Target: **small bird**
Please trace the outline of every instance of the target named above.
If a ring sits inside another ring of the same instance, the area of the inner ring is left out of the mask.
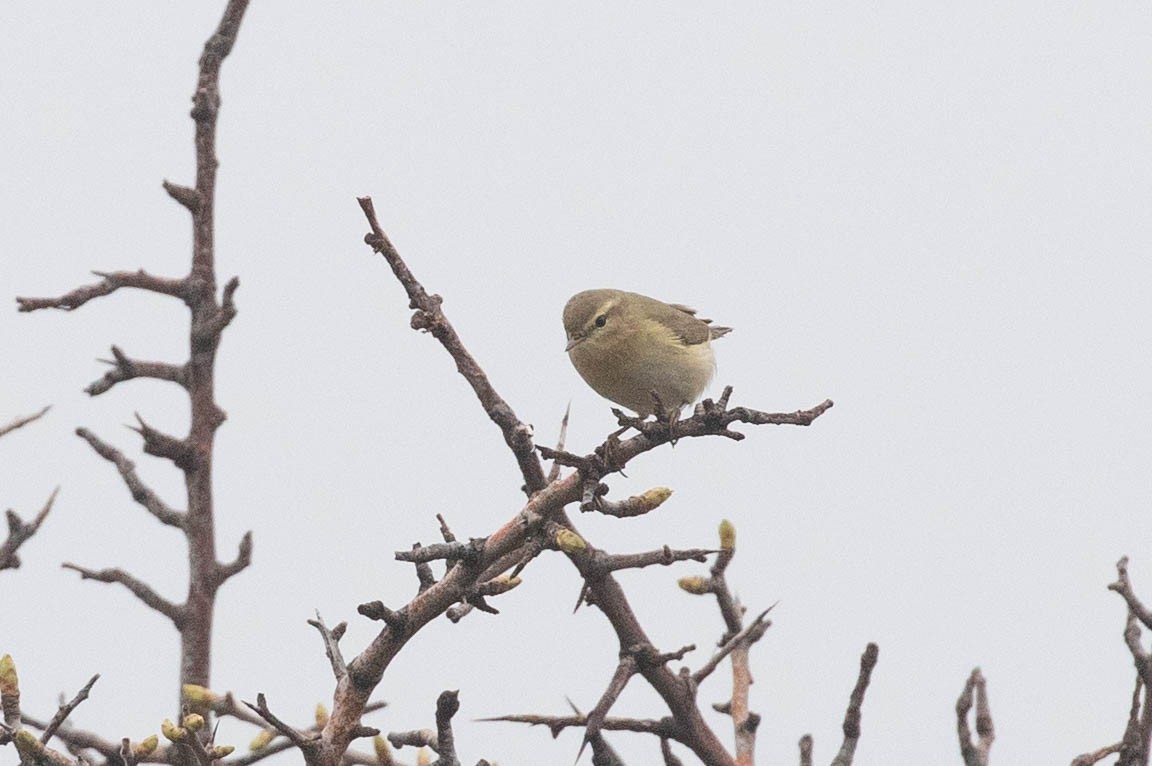
[[[579,374],[600,395],[645,417],[656,411],[656,396],[668,417],[674,421],[683,407],[695,402],[713,377],[715,364],[711,341],[730,332],[732,328],[711,326],[711,320],[696,318],[694,309],[678,304],[669,304],[640,294],[613,289],[596,289],[580,292],[570,298],[563,311],[563,322],[567,336],[566,352]]]

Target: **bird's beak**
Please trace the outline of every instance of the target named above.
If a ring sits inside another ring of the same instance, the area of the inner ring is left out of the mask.
[[[569,352],[577,345],[586,339],[583,337],[573,337],[569,339],[564,352]]]

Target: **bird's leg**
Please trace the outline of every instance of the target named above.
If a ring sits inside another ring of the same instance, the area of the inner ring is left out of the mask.
[[[675,431],[675,427],[680,418],[680,407],[667,407],[659,395],[654,389],[649,392],[654,402],[654,412],[657,422],[661,423],[667,426],[670,443],[674,448],[678,440]]]
[[[676,427],[680,419],[680,409],[673,409],[667,413],[667,423],[669,435],[669,440],[672,447],[675,447],[679,437],[676,434]]]

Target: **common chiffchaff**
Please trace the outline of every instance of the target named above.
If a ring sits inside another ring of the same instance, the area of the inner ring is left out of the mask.
[[[710,326],[710,320],[697,318],[693,309],[677,304],[670,304],[635,293],[612,289],[595,289],[577,293],[567,303],[563,312],[563,322],[567,336],[566,351],[579,374],[600,395],[645,417],[656,410],[655,395],[669,416],[674,418],[684,406],[696,402],[713,376],[716,367],[710,341],[731,332],[731,328]]]

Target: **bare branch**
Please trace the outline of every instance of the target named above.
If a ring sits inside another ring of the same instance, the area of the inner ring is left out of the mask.
[[[956,704],[957,727],[962,757],[966,766],[988,766],[990,750],[995,738],[994,728],[987,699],[985,680],[979,668],[975,668],[971,673]],[[976,709],[976,729],[979,741],[974,743],[968,721],[968,714],[972,707],[974,696]]]
[[[810,734],[804,734],[799,741],[799,752],[800,756],[799,760],[800,766],[812,766],[812,757],[813,739]]]
[[[1092,766],[1110,755],[1120,752],[1121,748],[1121,743],[1116,743],[1085,754],[1080,755],[1073,759],[1070,766]]]
[[[238,313],[234,301],[234,294],[239,285],[239,277],[233,277],[226,284],[222,294],[222,302],[218,310],[212,312],[208,320],[197,330],[194,340],[199,343],[216,345],[223,331]]]
[[[443,514],[437,513],[436,518],[440,525],[440,530],[442,537],[446,543],[452,543],[456,542],[456,537],[450,528]]]
[[[735,555],[736,529],[726,518],[719,524],[718,533],[720,547],[708,578],[682,578],[680,587],[690,593],[713,593],[725,624],[725,632],[719,642],[720,648],[706,664],[691,676],[693,685],[697,686],[710,675],[726,656],[731,656],[732,691],[729,701],[722,706],[714,706],[731,716],[735,741],[736,766],[753,766],[757,731],[761,718],[749,708],[750,688],[753,682],[750,663],[751,646],[762,638],[770,624],[766,617],[775,604],[757,615],[748,626],[742,625],[745,611],[733,594],[726,581],[726,570]],[[720,401],[727,402],[727,394]]]
[[[229,766],[250,766],[270,757],[285,751],[296,747],[293,743],[285,738],[269,743],[269,744],[257,750],[253,750],[243,755],[238,756],[234,755],[225,762]]]
[[[658,550],[629,554],[601,554],[593,565],[603,572],[617,571],[624,569],[638,569],[656,565],[667,566],[677,562],[690,561],[704,562],[709,554],[716,553],[716,550],[699,549],[673,550],[667,545]]]
[[[878,645],[870,642],[860,659],[860,669],[857,682],[850,696],[850,701],[843,724],[844,741],[839,752],[832,762],[832,766],[850,766],[852,762],[861,731],[860,726],[862,705],[867,688],[870,682],[871,674],[878,660]]]
[[[458,690],[445,690],[439,695],[436,708],[437,738],[439,758],[437,762],[438,766],[461,766],[456,753],[454,736],[451,724],[451,720],[459,709]]]
[[[142,269],[135,272],[92,272],[103,279],[97,283],[80,287],[64,295],[53,298],[17,298],[18,311],[27,312],[48,308],[53,308],[70,311],[78,308],[93,299],[105,296],[123,287],[140,289],[181,298],[186,298],[188,291],[188,281],[184,278],[165,278],[153,276]]]
[[[166,192],[175,200],[187,209],[194,214],[200,210],[201,198],[197,190],[189,187],[183,186],[164,180],[162,185]]]
[[[723,617],[730,633],[735,632],[742,619],[743,611],[739,608],[731,594],[726,582],[726,571],[734,557],[736,549],[736,528],[729,520],[725,519],[719,524],[718,533],[720,541],[720,552],[713,564],[710,573],[713,583],[713,591],[717,596]]]
[[[358,605],[358,613],[372,620],[382,621],[394,630],[403,630],[407,621],[406,610],[394,611],[377,600]]]
[[[122,746],[122,741],[114,741],[103,738],[92,732],[69,725],[58,729],[53,736],[66,744],[69,750],[74,753],[84,750],[91,750],[95,751],[105,758],[109,763],[115,763],[119,757]],[[24,715],[23,722],[26,726],[42,731],[48,728],[48,722]],[[167,762],[168,750],[166,746],[162,745],[154,751],[152,760],[163,763]],[[75,766],[74,762],[69,762],[69,766]]]
[[[627,685],[632,676],[636,674],[638,669],[637,652],[628,652],[621,655],[616,669],[608,686],[586,719],[585,732],[576,760],[578,761],[584,749],[595,737],[599,736],[607,714]]]
[[[329,630],[325,624],[318,610],[315,620],[308,620],[308,623],[317,629],[323,640],[326,654],[329,660],[336,679],[341,679],[347,672],[347,664],[344,659],[338,643],[348,624],[341,621],[334,629]]]
[[[716,652],[707,663],[693,674],[693,680],[698,685],[711,674],[722,661],[735,649],[741,646],[749,646],[761,639],[772,623],[766,617],[773,607],[769,608],[758,615],[738,633],[730,638]]]
[[[9,509],[6,513],[8,529],[8,537],[0,546],[0,570],[18,568],[22,562],[16,552],[28,539],[35,535],[50,511],[59,491],[58,487],[53,490],[44,506],[37,514],[31,522],[24,522],[15,511]]]
[[[585,737],[592,750],[592,760],[593,766],[625,766],[624,762],[612,747],[604,736],[602,730],[590,736],[586,728]],[[569,706],[577,716],[582,716],[582,711],[568,698]],[[552,728],[552,738],[556,738],[561,730],[560,728]],[[668,747],[668,741],[665,737],[661,739],[662,750]]]
[[[1149,742],[1152,738],[1149,733],[1152,723],[1149,712],[1152,707],[1152,695],[1143,680],[1142,668],[1138,667],[1135,684],[1132,694],[1128,718],[1118,752],[1119,756],[1115,766],[1147,766]],[[1125,634],[1126,639],[1131,632],[1139,632],[1134,615],[1129,611]]]
[[[482,555],[484,542],[483,538],[475,538],[466,543],[455,542],[437,543],[413,546],[411,550],[395,552],[394,556],[397,561],[416,563],[425,563],[442,559],[451,560],[460,560],[468,562],[477,560]]]
[[[365,238],[365,242],[384,257],[409,296],[411,308],[415,310],[411,323],[413,329],[429,331],[437,338],[456,363],[458,370],[473,389],[485,411],[501,430],[505,440],[518,463],[525,482],[525,491],[528,496],[543,488],[546,483],[542,467],[535,453],[531,427],[519,420],[510,406],[496,391],[479,365],[465,347],[441,308],[442,299],[437,295],[430,295],[413,275],[380,226],[370,197],[362,197],[357,199],[372,230]]]
[[[90,579],[106,583],[119,583],[128,589],[149,607],[166,616],[180,629],[185,619],[185,611],[183,606],[172,603],[158,594],[146,584],[119,568],[108,568],[100,570],[91,570],[72,563],[64,563],[61,567],[78,572],[83,579]]]
[[[229,563],[220,565],[217,569],[217,583],[221,584],[247,567],[251,564],[253,545],[252,531],[248,530],[244,535],[239,545],[236,558]]]
[[[202,687],[196,687],[200,692],[194,700],[189,693],[189,686],[184,686],[184,700],[190,711],[195,712],[210,711],[218,716],[225,716],[235,718],[258,727],[266,727],[265,721],[249,709],[246,705],[238,704],[232,692],[217,694]]]
[[[600,478],[622,470],[635,457],[672,441],[668,423],[656,420],[642,420],[619,413],[621,424],[636,428],[641,433],[621,442],[614,433],[591,454],[582,456],[555,450],[541,446],[537,448],[543,457],[577,469],[585,483],[582,510],[595,509],[590,503],[592,494],[602,494],[597,485]],[[712,436],[724,436],[743,440],[744,435],[727,429],[731,423],[767,424],[808,426],[834,405],[829,399],[809,409],[785,413],[768,413],[743,407],[723,409],[709,399],[698,405],[692,417],[678,420],[675,427],[676,439]]]
[[[1124,556],[1116,564],[1118,578],[1116,582],[1109,584],[1108,589],[1118,593],[1125,599],[1129,609],[1145,627],[1152,628],[1152,611],[1147,608],[1137,596],[1132,586],[1128,573],[1128,557]]]
[[[24,426],[37,420],[43,416],[51,409],[51,405],[42,408],[39,412],[32,415],[18,418],[3,426],[0,426],[0,437],[5,435]]]
[[[258,693],[256,705],[245,701],[244,704],[250,708],[296,746],[306,753],[315,749],[318,735],[307,736],[284,722],[272,713],[267,705],[264,693]]]
[[[417,748],[426,747],[438,752],[439,746],[437,734],[433,729],[424,729],[389,732],[387,736],[388,742],[394,747],[398,749],[405,747],[413,747]]]
[[[595,551],[573,528],[562,507],[579,497],[587,507],[600,493],[599,476],[620,470],[629,459],[672,440],[668,423],[635,423],[640,435],[615,445],[606,443],[595,455],[576,459],[577,473],[545,484],[542,467],[533,453],[530,428],[518,420],[494,389],[443,314],[439,296],[428,294],[413,276],[380,227],[370,197],[358,200],[373,230],[364,239],[377,252],[382,253],[409,296],[414,329],[431,331],[455,360],[459,371],[468,380],[486,412],[500,427],[520,466],[529,502],[521,513],[484,541],[483,548],[475,560],[456,559],[443,578],[435,582],[424,563],[417,563],[421,592],[398,613],[374,608],[375,604],[364,605],[372,615],[392,615],[392,622],[349,664],[347,675],[337,685],[332,715],[321,736],[326,757],[333,758],[345,752],[361,706],[399,650],[427,622],[465,600],[476,606],[476,585],[504,570],[496,567],[521,566],[539,550],[533,539],[549,524],[570,530],[573,540],[560,547],[584,577],[588,603],[595,604],[607,616],[618,637],[622,653],[635,646],[652,646],[614,576],[595,570]],[[729,766],[734,761],[702,717],[689,676],[676,675],[662,662],[640,662],[638,670],[667,704],[676,728],[668,735],[687,745],[708,766]],[[675,437],[717,435],[738,439],[744,436],[727,428],[733,422],[807,425],[833,405],[827,400],[811,410],[788,413],[767,413],[741,408],[727,411],[728,389],[716,404],[707,399],[690,419],[678,422]],[[741,724],[753,729],[757,720],[750,716]],[[494,573],[481,577],[491,567]]]
[[[173,382],[186,389],[188,388],[187,366],[166,363],[137,361],[127,357],[119,347],[113,345],[111,349],[114,359],[102,361],[114,367],[83,390],[93,397],[106,392],[118,383],[137,378],[148,378]]]
[[[484,722],[510,722],[546,726],[555,739],[565,728],[587,728],[588,716],[580,714],[565,716],[551,716],[527,714],[510,714],[501,716],[475,719]],[[659,720],[606,717],[600,724],[599,730],[624,731],[654,735],[664,738],[674,738],[675,723],[669,718]]]
[[[1152,736],[1152,655],[1143,645],[1141,638],[1141,625],[1152,629],[1152,614],[1135,593],[1128,572],[1128,557],[1124,556],[1116,564],[1118,579],[1107,587],[1122,596],[1126,602],[1127,610],[1123,635],[1137,670],[1137,680],[1132,699],[1129,716],[1122,741],[1119,745],[1117,766],[1147,766],[1149,755],[1149,742]],[[1143,705],[1141,705],[1141,691],[1143,691]]]
[[[40,737],[41,744],[46,744],[76,707],[88,698],[91,689],[100,677],[97,673],[90,680],[69,702],[61,706],[45,728]]]
[[[116,466],[133,499],[161,522],[167,525],[183,529],[187,515],[171,508],[158,497],[137,475],[134,462],[127,458],[122,452],[103,441],[86,428],[78,428],[75,433],[82,438],[103,458]]]
[[[194,466],[195,453],[188,439],[181,439],[162,432],[146,423],[137,412],[135,416],[138,423],[138,427],[129,426],[129,428],[140,435],[144,440],[143,449],[145,453],[158,457],[162,457],[171,460],[176,466],[185,471],[193,470]]]
[[[623,428],[634,428],[651,441],[661,443],[677,441],[687,436],[719,435],[738,441],[746,437],[742,433],[733,431],[727,427],[737,422],[755,425],[790,425],[807,426],[833,406],[832,400],[826,400],[808,410],[800,410],[789,413],[770,413],[744,407],[726,408],[732,392],[732,386],[726,386],[718,402],[707,398],[697,405],[691,418],[676,420],[674,424],[662,419],[647,420],[628,415],[615,408],[611,409]]]

